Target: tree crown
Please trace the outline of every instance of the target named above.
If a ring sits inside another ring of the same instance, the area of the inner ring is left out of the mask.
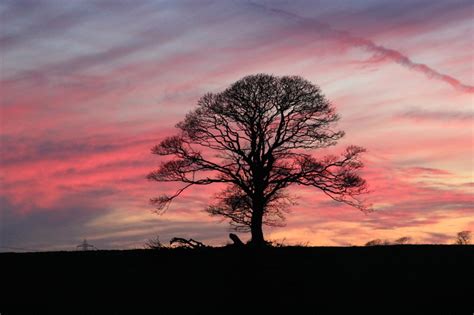
[[[356,146],[349,146],[341,156],[326,156],[318,159],[310,154],[312,150],[333,146],[345,133],[333,128],[339,118],[334,108],[317,86],[299,76],[287,76],[279,77],[263,74],[246,76],[220,93],[208,93],[199,100],[196,109],[187,114],[184,120],[176,125],[180,133],[165,139],[152,149],[152,153],[162,156],[173,156],[174,158],[162,163],[159,168],[148,175],[149,179],[161,182],[181,182],[186,185],[173,195],[151,199],[159,211],[165,209],[172,199],[192,185],[206,185],[219,182],[229,184],[228,188],[218,198],[218,203],[209,207],[208,211],[214,215],[222,215],[241,227],[248,226],[257,208],[261,209],[268,225],[280,225],[288,196],[283,191],[292,184],[316,187],[333,199],[356,207],[365,211],[369,209],[356,197],[366,192],[366,182],[356,173],[363,165],[359,157],[366,150]]]

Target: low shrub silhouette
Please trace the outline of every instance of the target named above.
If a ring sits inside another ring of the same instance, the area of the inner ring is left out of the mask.
[[[161,249],[165,247],[159,239],[159,236],[156,236],[156,237],[149,239],[145,242],[145,247],[146,249],[150,249],[154,250]]]
[[[471,244],[471,238],[472,240],[471,231],[469,231],[465,230],[458,233],[457,234],[456,240],[455,244],[460,245],[467,245]]]

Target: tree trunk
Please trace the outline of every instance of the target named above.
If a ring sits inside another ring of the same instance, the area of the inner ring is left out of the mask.
[[[251,222],[251,244],[258,247],[266,245],[265,242],[263,232],[263,217],[264,207],[261,199],[259,200],[255,200],[253,206],[253,210]]]

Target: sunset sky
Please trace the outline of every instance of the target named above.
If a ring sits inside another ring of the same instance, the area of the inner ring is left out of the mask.
[[[371,215],[332,201],[315,189],[295,187],[290,191],[299,201],[288,216],[286,227],[265,230],[267,239],[315,245],[361,245],[374,238],[389,239],[410,236],[420,243],[452,243],[456,232],[474,229],[473,185],[474,1],[403,1],[381,0],[345,1],[329,0],[307,1],[151,1],[26,1],[2,0],[0,6],[0,251],[32,249],[37,250],[72,249],[85,238],[100,249],[134,248],[143,246],[145,240],[158,234],[164,243],[174,236],[196,239],[209,244],[222,245],[227,242],[228,224],[208,216],[203,210],[219,187],[200,187],[187,191],[161,216],[154,214],[148,198],[175,191],[180,185],[149,182],[144,177],[160,163],[159,157],[150,154],[150,148],[166,136],[176,132],[175,126],[205,92],[218,92],[247,74],[299,75],[318,85],[342,117],[338,126],[347,134],[332,151],[342,151],[349,143],[366,147],[364,175],[372,192],[367,197],[376,210]]]

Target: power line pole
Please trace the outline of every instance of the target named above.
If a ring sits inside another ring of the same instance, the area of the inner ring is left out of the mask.
[[[97,249],[94,245],[87,243],[87,241],[85,238],[84,241],[80,244],[76,246],[77,251],[78,250],[87,251],[90,249]]]

